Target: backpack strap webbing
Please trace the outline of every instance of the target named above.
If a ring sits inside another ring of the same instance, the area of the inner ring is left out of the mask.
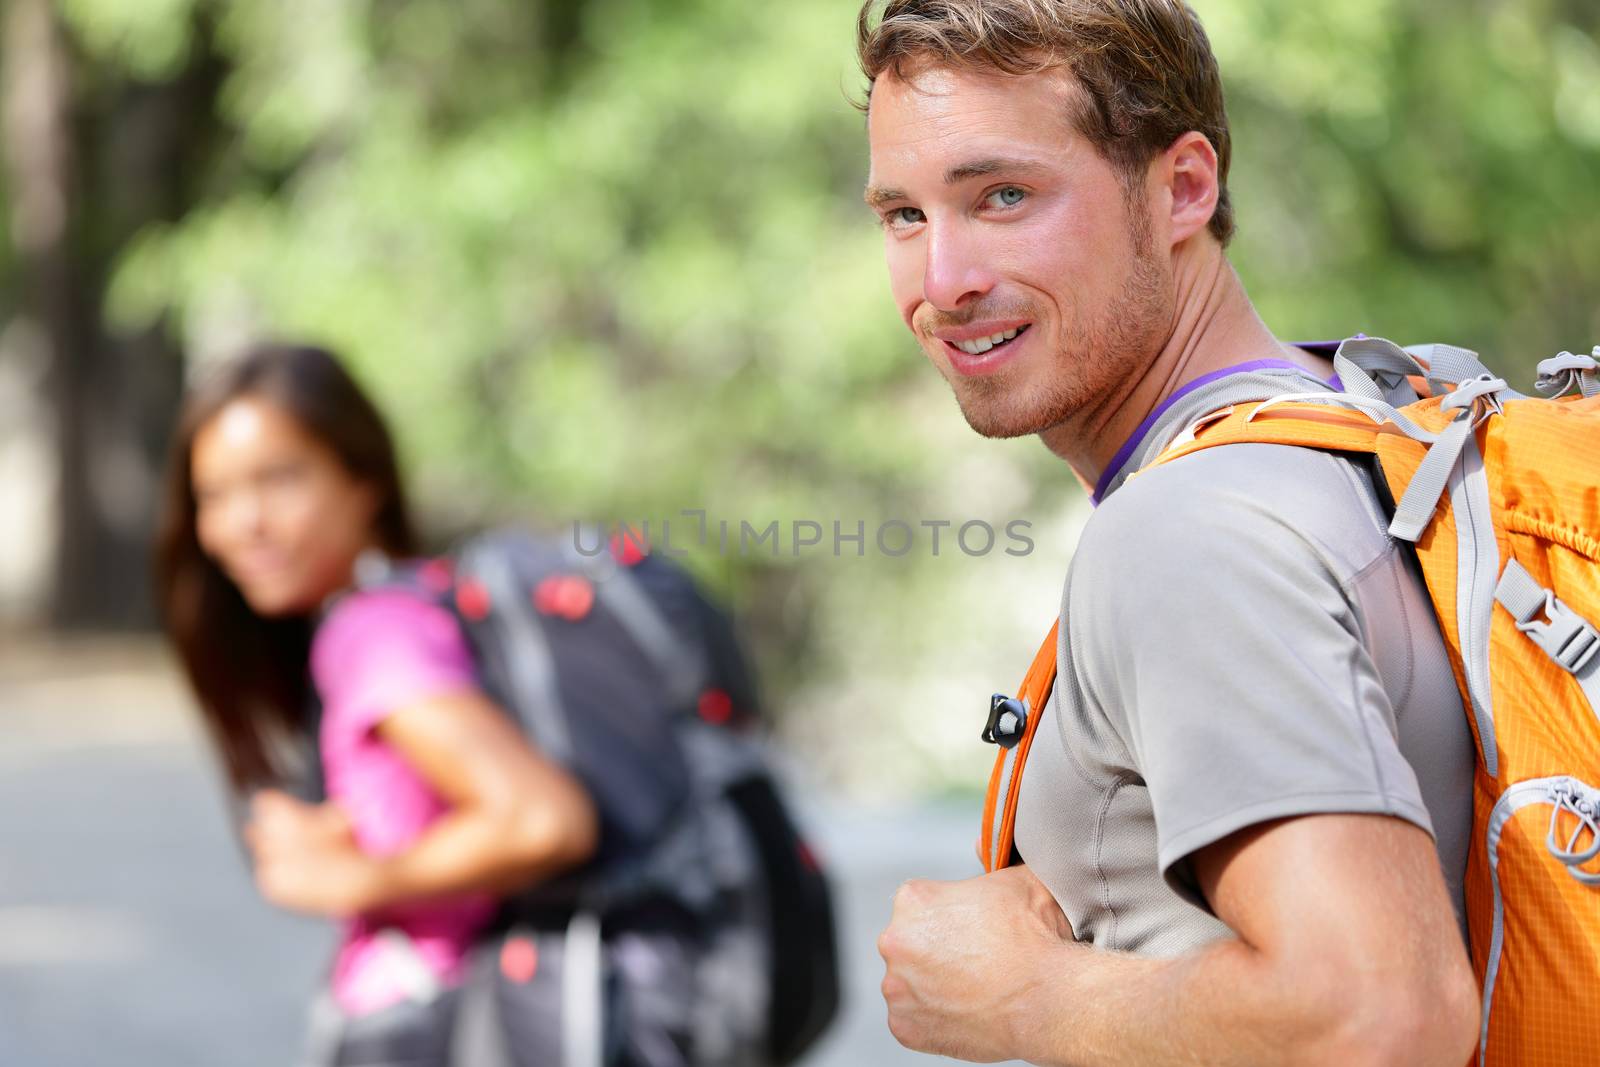
[[[1206,448],[1233,443],[1271,443],[1369,454],[1378,451],[1380,435],[1400,432],[1378,424],[1362,413],[1311,403],[1272,403],[1257,415],[1260,404],[1241,404],[1206,424],[1204,428],[1162,453],[1150,466],[1155,466]]]
[[[1416,543],[1432,515],[1447,478],[1471,434],[1473,420],[1443,407],[1440,400],[1426,400],[1398,411],[1374,401],[1381,410],[1375,413],[1332,406],[1340,402],[1356,404],[1360,401],[1336,396],[1329,402],[1306,402],[1296,397],[1238,406],[1218,415],[1183,437],[1148,465],[1147,470],[1206,448],[1237,443],[1278,444],[1375,456],[1386,485],[1397,504],[1389,532],[1396,537]]]
[[[645,655],[664,682],[665,690],[675,709],[694,707],[709,674],[703,641],[676,630],[660,605],[627,566],[619,566],[612,569],[605,579],[595,583],[596,594]]]
[[[502,546],[487,539],[471,542],[461,551],[457,564],[459,576],[481,582],[493,603],[502,607],[486,623],[457,616],[469,638],[487,624],[499,628],[501,640],[475,639],[474,654],[513,690],[504,696],[511,710],[520,717],[534,743],[556,762],[568,763],[574,758],[575,746],[558,684],[555,660],[539,617],[531,607],[525,591],[527,584],[541,576],[520,571]]]
[[[1031,744],[1056,677],[1059,618],[1051,627],[1024,678],[1016,697],[1026,709],[1022,736],[1015,746],[999,750],[987,789],[978,851],[986,873],[1011,865],[1016,811],[1023,770]]]

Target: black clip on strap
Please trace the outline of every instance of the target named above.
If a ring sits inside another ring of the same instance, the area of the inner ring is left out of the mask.
[[[1027,709],[1024,702],[1000,692],[992,695],[987,721],[980,736],[984,742],[998,745],[1007,750],[1014,748],[1022,739],[1027,719]]]

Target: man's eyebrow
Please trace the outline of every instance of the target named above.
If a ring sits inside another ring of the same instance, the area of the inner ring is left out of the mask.
[[[890,188],[868,185],[864,191],[863,198],[867,205],[874,208],[886,203],[907,198],[906,194],[901,190]]]
[[[952,185],[973,178],[1002,172],[1011,173],[1037,173],[1047,169],[1047,165],[1041,161],[1018,157],[988,157],[965,162],[948,169],[944,176],[944,183]],[[868,206],[875,208],[887,203],[909,198],[904,191],[893,188],[869,185],[864,191],[863,198]]]
[[[956,184],[967,179],[1002,172],[1038,172],[1046,169],[1046,164],[1036,160],[1013,157],[991,157],[969,161],[953,167],[946,171],[944,178],[945,184]]]

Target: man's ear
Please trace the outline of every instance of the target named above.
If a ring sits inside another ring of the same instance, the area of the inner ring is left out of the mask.
[[[1156,161],[1154,179],[1168,191],[1171,212],[1169,220],[1171,242],[1174,246],[1206,229],[1217,208],[1219,197],[1218,162],[1215,150],[1207,138],[1198,131],[1189,131],[1180,136]]]

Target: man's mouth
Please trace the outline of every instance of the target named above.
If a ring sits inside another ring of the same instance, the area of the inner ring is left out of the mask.
[[[981,355],[1006,344],[1030,328],[1030,324],[1000,332],[987,337],[957,342],[946,342],[970,355]]]

